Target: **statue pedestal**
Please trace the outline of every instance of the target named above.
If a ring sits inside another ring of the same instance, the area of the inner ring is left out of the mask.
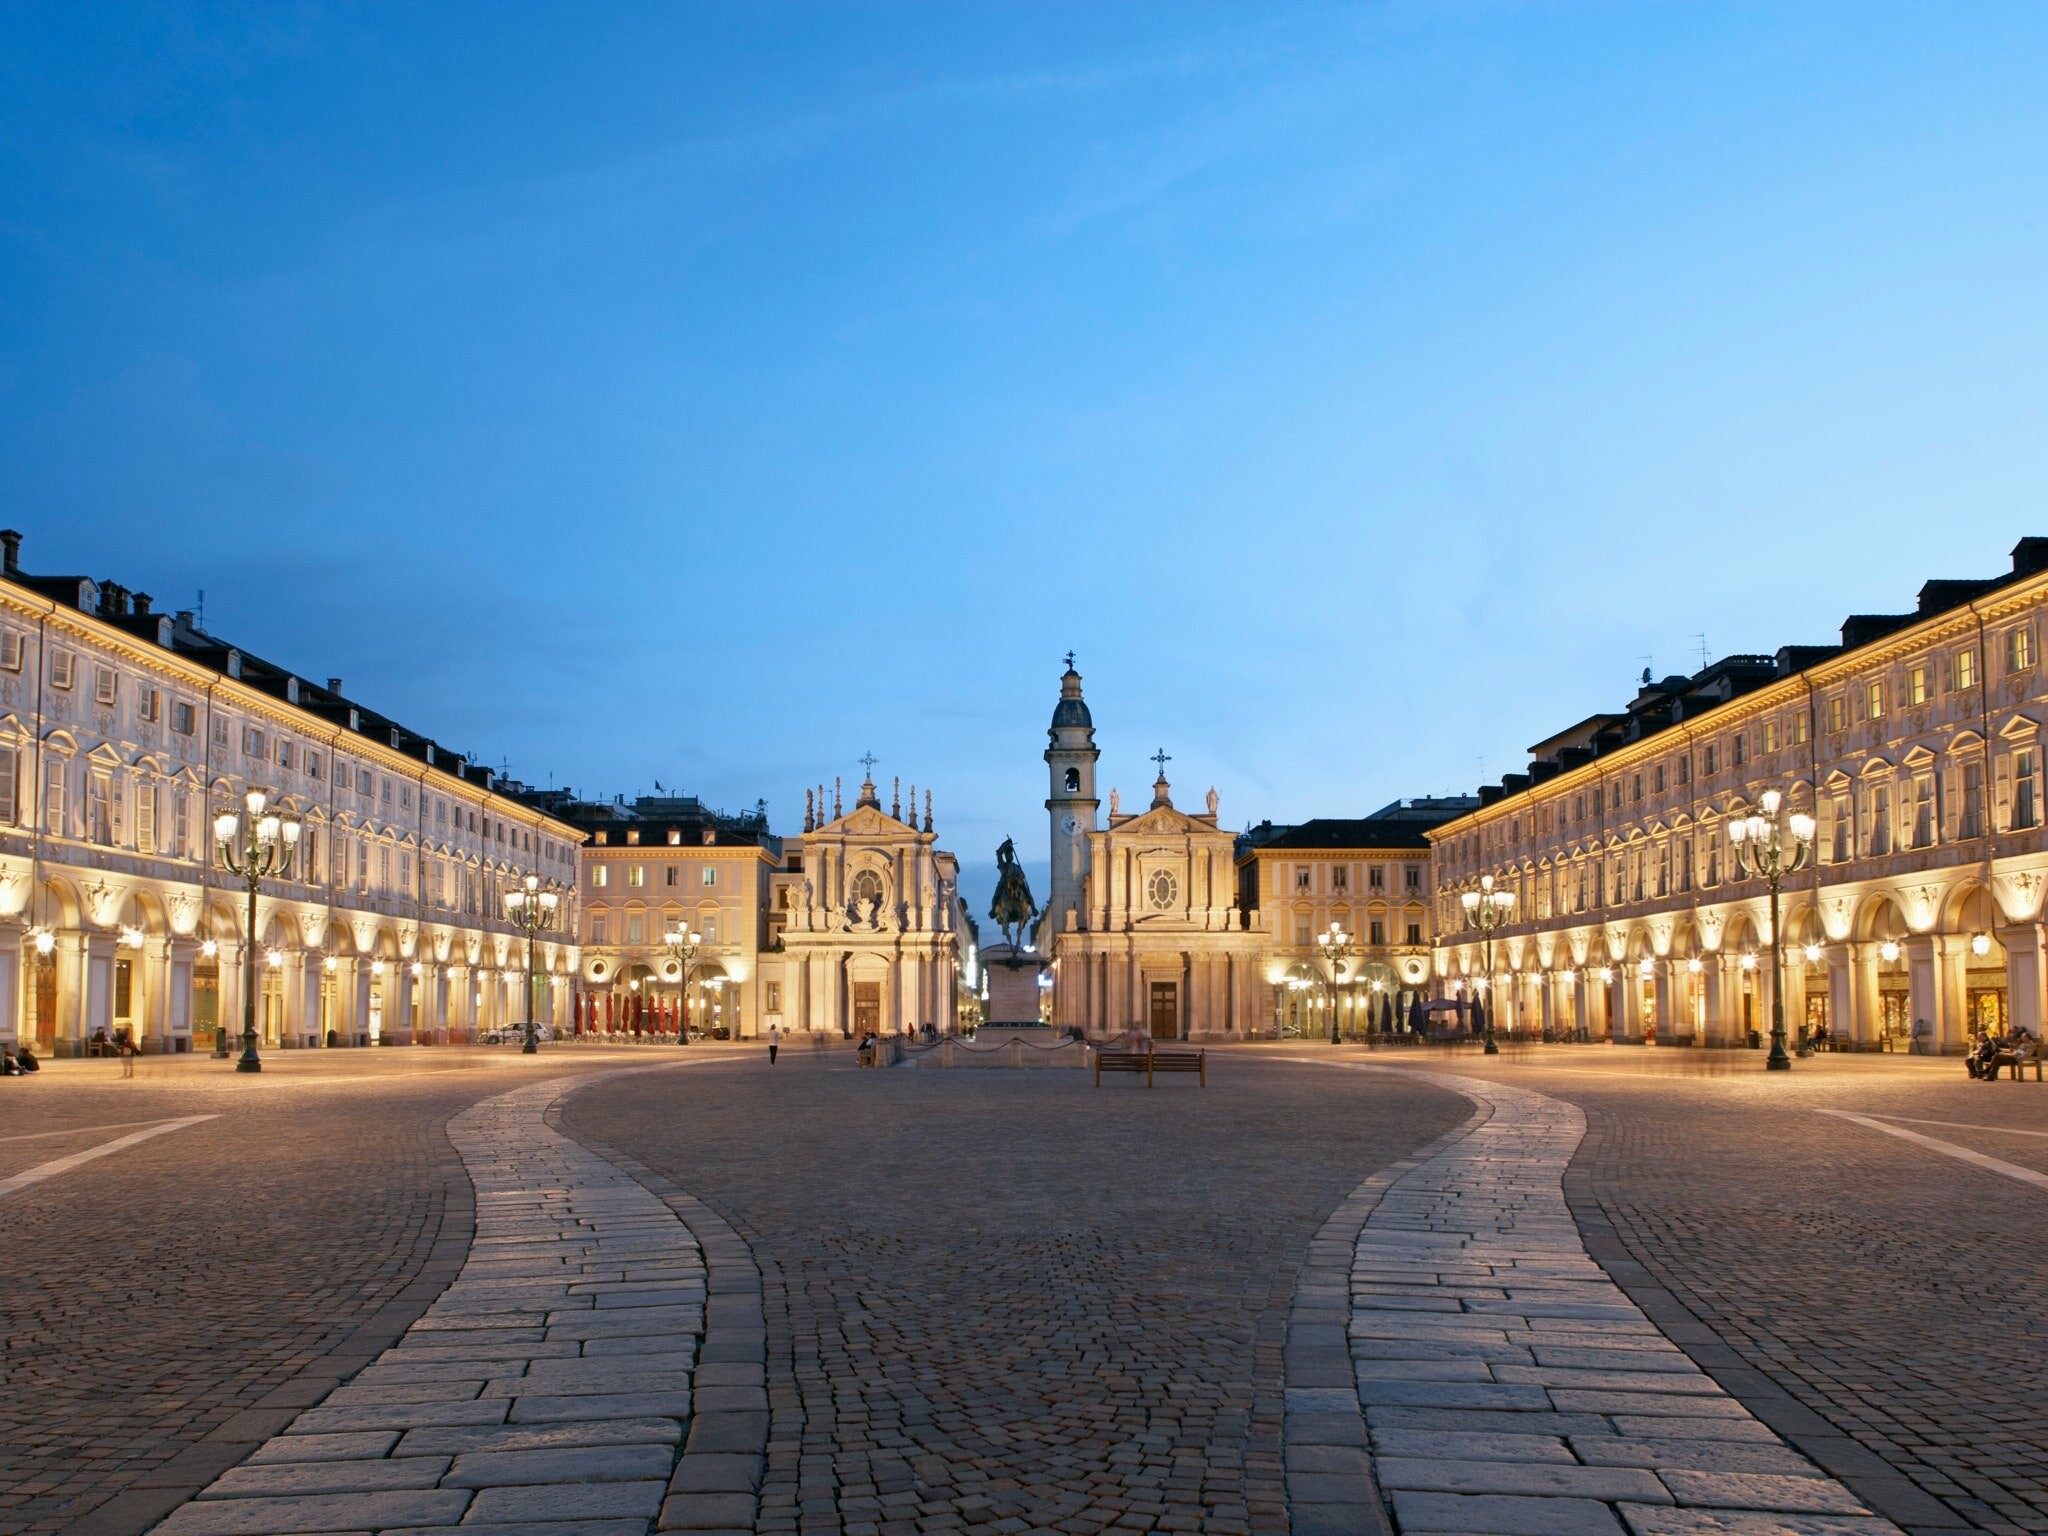
[[[985,1017],[987,1027],[1017,1026],[1036,1027],[1040,1024],[1041,990],[1038,983],[1044,968],[1038,954],[1028,950],[1018,952],[1005,942],[985,947],[981,957],[988,988]]]

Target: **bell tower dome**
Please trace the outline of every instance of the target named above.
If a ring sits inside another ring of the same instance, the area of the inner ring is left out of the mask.
[[[1090,711],[1083,696],[1082,680],[1070,651],[1048,734],[1050,744],[1043,755],[1049,770],[1049,796],[1045,803],[1050,819],[1050,890],[1045,909],[1047,931],[1054,935],[1067,929],[1070,911],[1079,927],[1085,881],[1089,871],[1089,836],[1097,829],[1096,764],[1099,757]]]

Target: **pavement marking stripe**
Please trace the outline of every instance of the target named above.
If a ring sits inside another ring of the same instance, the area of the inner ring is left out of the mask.
[[[2021,1128],[1890,1115],[1879,1114],[1874,1117],[1886,1121],[1939,1126],[2042,1138],[2048,1138],[2048,1131],[2030,1130]]]
[[[182,1118],[141,1130],[78,1153],[40,1165],[0,1181],[0,1196],[4,1196],[130,1146],[163,1134],[217,1118],[216,1113]]]
[[[174,1117],[160,1117],[141,1121],[78,1126],[68,1128],[0,1137],[0,1144],[36,1139],[50,1139],[112,1129],[122,1129],[138,1126],[159,1125]]]
[[[1854,1112],[1827,1109],[1820,1112],[1838,1117],[1893,1136],[1920,1144],[1958,1160],[1970,1163],[1995,1173],[2048,1190],[2048,1175],[2010,1163],[1953,1143],[1934,1138]]]

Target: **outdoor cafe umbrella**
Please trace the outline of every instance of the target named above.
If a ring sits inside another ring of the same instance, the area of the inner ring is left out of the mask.
[[[1409,1030],[1419,1036],[1425,1029],[1423,999],[1418,991],[1412,994],[1409,1015]]]

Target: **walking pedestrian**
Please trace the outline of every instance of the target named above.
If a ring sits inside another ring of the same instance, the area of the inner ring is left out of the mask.
[[[767,1035],[768,1045],[768,1053],[771,1066],[776,1062],[783,1033],[780,1023],[770,1025]]]

